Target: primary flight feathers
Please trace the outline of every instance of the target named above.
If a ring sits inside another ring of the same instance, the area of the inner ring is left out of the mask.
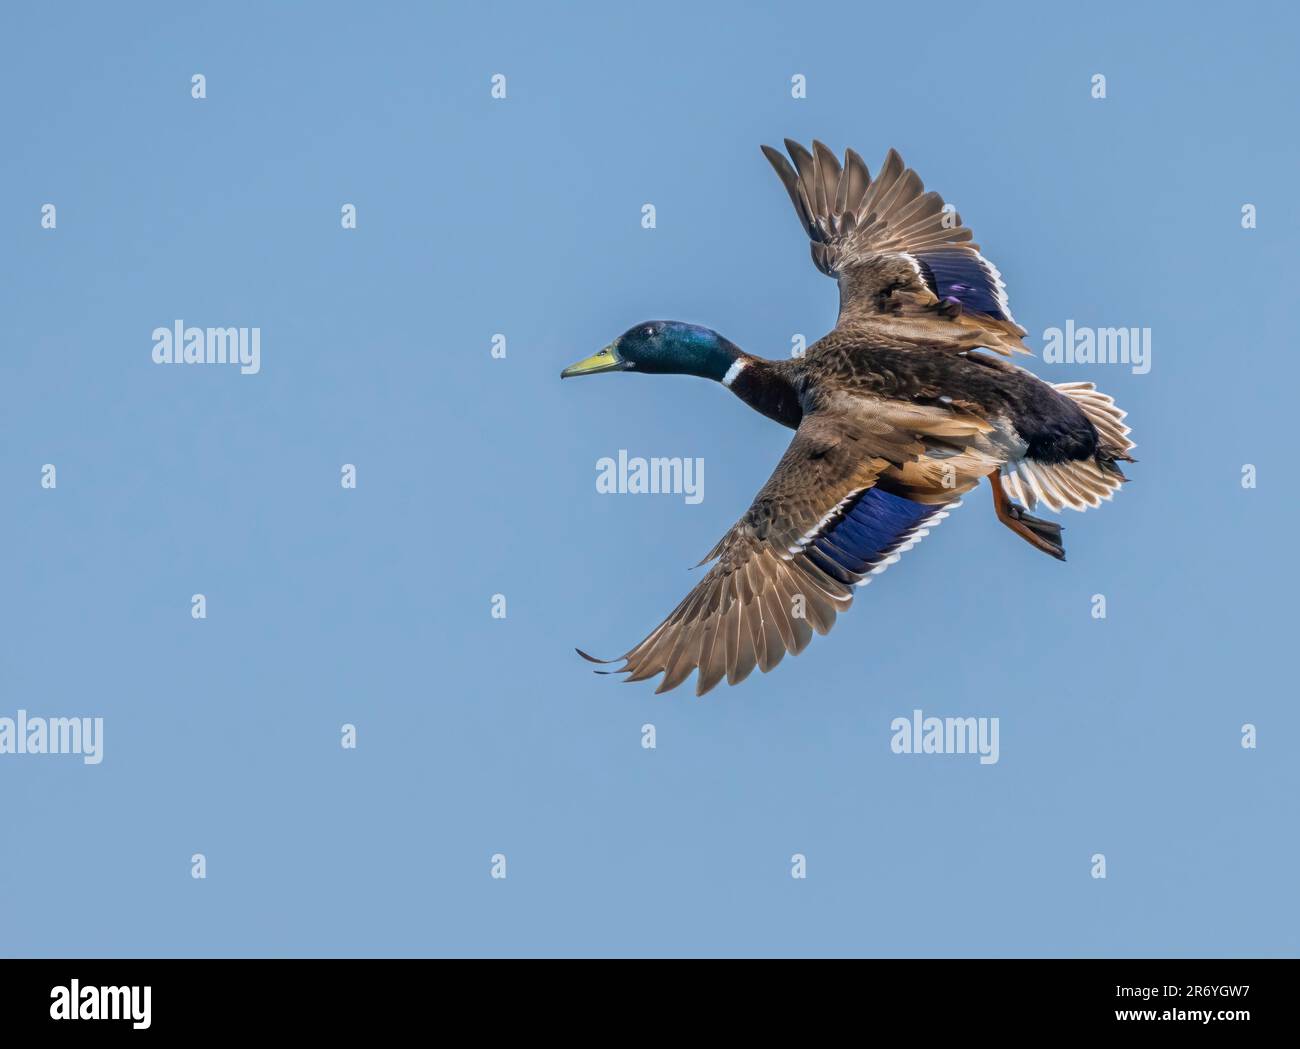
[[[795,165],[771,146],[760,147],[783,182],[811,244],[812,260],[822,272],[837,279],[841,290],[841,322],[855,314],[872,315],[909,306],[924,308],[943,302],[951,312],[970,311],[972,326],[988,338],[987,347],[1002,353],[1029,352],[1021,340],[1026,333],[1012,318],[1000,272],[982,255],[969,230],[938,193],[925,190],[921,179],[892,148],[874,181],[860,156],[848,148],[843,166],[826,146],[815,140],[812,153],[788,138],[784,143]]]

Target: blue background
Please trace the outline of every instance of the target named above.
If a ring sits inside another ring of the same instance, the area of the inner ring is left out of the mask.
[[[104,716],[106,758],[0,757],[0,951],[12,955],[586,954],[1293,955],[1298,951],[1294,488],[1297,19],[1292,5],[1141,11],[1133,5],[754,5],[257,5],[6,5],[0,24],[0,474],[4,485],[0,714]],[[983,491],[865,593],[832,634],[771,674],[697,699],[592,675],[571,646],[614,655],[645,635],[699,577],[686,572],[749,504],[790,435],[701,380],[620,376],[559,383],[558,371],[639,320],[664,316],[710,324],[753,353],[785,357],[796,332],[815,340],[835,322],[836,288],[814,270],[787,198],[757,148],[786,136],[857,148],[874,171],[890,145],[958,208],[1004,276],[1033,347],[1051,325],[1150,326],[1152,372],[1030,364],[1051,381],[1092,378],[1129,410],[1141,461],[1115,503],[1066,519],[1067,565],[1039,555],[996,522]],[[262,372],[154,366],[150,331],[175,321],[262,328]],[[913,710],[1001,718],[1001,762],[891,754],[889,721]],[[618,452],[704,457],[706,498],[597,495],[594,462]],[[340,229],[342,203],[357,204],[358,230]],[[340,464],[357,464],[358,489],[340,488]],[[190,618],[190,595],[207,594],[208,620]],[[358,749],[339,747],[342,723],[358,725]],[[43,203],[58,205],[57,230],[39,228]],[[508,856],[507,880],[488,877],[494,852]],[[1243,723],[1258,725],[1258,750],[1240,747]],[[1108,879],[1089,877],[1093,852],[1107,855]],[[39,487],[43,463],[58,466],[58,489]],[[190,98],[191,74],[207,76],[207,100]],[[808,856],[807,880],[790,878],[793,853]],[[1245,202],[1258,206],[1258,230],[1240,228]],[[658,229],[640,228],[643,203],[657,205]],[[190,877],[192,853],[206,854],[208,879]],[[1258,489],[1241,488],[1242,464],[1258,466]],[[508,619],[490,617],[492,594],[507,595]],[[794,73],[807,75],[807,100],[789,97]],[[491,359],[492,334],[507,335],[508,358]],[[1104,102],[1089,97],[1095,72],[1109,79]],[[639,746],[645,722],[658,727],[658,749]],[[506,101],[488,93],[496,72],[508,76]]]

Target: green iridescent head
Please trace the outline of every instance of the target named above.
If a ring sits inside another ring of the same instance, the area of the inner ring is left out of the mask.
[[[563,370],[562,378],[616,371],[635,371],[653,374],[685,374],[721,381],[741,353],[736,346],[709,328],[677,321],[650,321],[636,325],[595,354]]]

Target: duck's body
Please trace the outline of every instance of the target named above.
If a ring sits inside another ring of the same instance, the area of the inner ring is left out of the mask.
[[[652,634],[622,657],[629,681],[665,674],[659,692],[674,687],[698,667],[700,695],[725,676],[735,684],[757,665],[764,671],[805,646],[814,630],[825,633],[852,598],[852,590],[899,558],[986,476],[991,482],[998,519],[1037,548],[1063,560],[1059,526],[1025,513],[1039,502],[1054,510],[1097,506],[1125,481],[1117,462],[1130,460],[1124,415],[1089,383],[1052,385],[990,353],[1026,352],[997,270],[980,255],[965,226],[892,152],[874,183],[851,150],[844,167],[818,143],[813,155],[786,141],[798,170],[765,146],[811,238],[814,262],[840,283],[842,313],[835,329],[794,360],[774,361],[750,355],[710,329],[668,320],[635,326],[599,354],[566,370],[565,375],[617,370],[691,374],[719,381],[755,410],[797,432],[774,474],[742,517],[704,560],[718,560],[701,583]]]
[[[838,328],[811,347],[803,358],[777,362],[738,352],[729,388],[751,408],[795,430],[808,413],[838,411],[865,422],[878,414],[880,401],[940,411],[952,416],[965,413],[985,421],[991,429],[966,450],[980,452],[979,463],[1007,469],[1019,476],[1021,466],[1051,478],[1064,469],[1087,490],[1079,494],[1105,497],[1124,479],[1114,463],[1128,459],[1122,416],[1088,384],[1050,385],[1027,371],[984,354],[962,354],[892,343],[865,326]],[[906,464],[897,464],[884,471],[879,486],[915,497],[918,493],[902,482]],[[1054,500],[1068,506],[1077,502],[1064,490]],[[1096,472],[1100,488],[1089,480]],[[1097,505],[1091,497],[1082,502]]]

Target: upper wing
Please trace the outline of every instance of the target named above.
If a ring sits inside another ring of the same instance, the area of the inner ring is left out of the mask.
[[[843,167],[829,148],[814,140],[812,153],[787,138],[784,143],[794,163],[772,147],[761,147],[785,186],[810,239],[813,260],[821,271],[838,279],[841,295],[840,323],[901,314],[946,321],[954,329],[969,329],[970,336],[1000,353],[1028,352],[1020,340],[1027,333],[1012,318],[1000,273],[972,241],[972,233],[936,191],[926,192],[919,176],[891,149],[874,181],[856,152],[846,149]]]
[[[744,679],[757,664],[764,673],[779,663],[786,652],[801,653],[814,632],[827,633],[839,612],[850,607],[854,585],[865,584],[929,532],[972,482],[923,495],[926,501],[904,498],[875,487],[883,471],[922,459],[937,441],[957,449],[988,426],[972,417],[935,410],[925,411],[879,403],[879,415],[847,417],[822,413],[807,414],[774,472],[747,511],[704,560],[718,559],[703,579],[650,635],[621,657],[630,682],[665,674],[657,693],[676,687],[698,667],[697,696],[706,693],[725,676],[732,685]]]

